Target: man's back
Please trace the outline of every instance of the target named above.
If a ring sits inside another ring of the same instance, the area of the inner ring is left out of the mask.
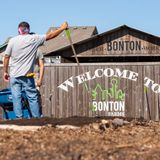
[[[6,50],[6,54],[10,56],[11,56],[10,72],[10,76],[13,77],[17,77],[26,75],[28,73],[33,72],[34,65],[35,63],[37,48],[44,43],[45,39],[45,35],[41,36],[37,35],[32,35],[26,34],[28,35],[19,35],[15,37],[10,40]]]

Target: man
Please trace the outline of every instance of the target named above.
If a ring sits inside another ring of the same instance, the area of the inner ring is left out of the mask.
[[[58,30],[49,32],[45,35],[31,35],[29,34],[30,30],[30,25],[26,22],[21,22],[18,27],[18,29],[19,35],[11,39],[9,42],[5,52],[4,63],[4,72],[3,77],[5,81],[6,81],[10,80],[10,84],[12,95],[13,105],[14,111],[16,115],[17,118],[22,118],[22,109],[21,98],[22,90],[24,90],[26,94],[29,104],[32,116],[33,117],[40,117],[38,98],[38,94],[37,93],[33,76],[31,76],[31,73],[33,73],[35,61],[36,59],[36,53],[38,49],[38,47],[44,43],[44,42],[57,36],[66,29],[68,28],[68,26],[67,22],[64,22]],[[10,75],[8,72],[8,66],[10,58],[11,58],[10,69]]]

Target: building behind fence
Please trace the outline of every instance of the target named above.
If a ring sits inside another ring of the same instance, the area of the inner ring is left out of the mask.
[[[160,38],[156,36],[126,26],[122,26],[101,34],[96,34],[95,29],[89,37],[78,41],[74,40],[74,45],[80,62],[80,66],[77,65],[69,43],[67,43],[63,48],[63,44],[60,48],[53,47],[55,42],[50,42],[41,48],[45,53],[45,57],[48,58],[55,56],[60,56],[58,63],[49,63],[45,64],[45,74],[43,86],[41,88],[41,92],[44,116],[55,117],[59,118],[63,117],[80,116],[100,116],[138,118],[150,119],[159,121],[160,117],[160,55]],[[0,84],[1,89],[6,86],[1,77]],[[0,70],[2,76],[2,67]]]

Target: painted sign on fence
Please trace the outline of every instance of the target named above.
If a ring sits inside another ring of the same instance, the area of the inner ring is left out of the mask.
[[[111,68],[107,68],[103,69],[97,69],[93,72],[89,71],[82,74],[76,76],[72,76],[57,87],[65,92],[69,92],[69,88],[74,88],[77,82],[78,85],[83,84],[86,90],[90,92],[92,101],[88,105],[93,112],[96,111],[107,111],[107,116],[120,116],[124,117],[125,115],[125,88],[118,88],[122,85],[120,85],[120,80],[121,78],[133,81],[133,83],[137,81],[139,73],[130,70],[124,69],[122,70],[118,68],[113,69]],[[87,84],[88,81],[92,81],[97,79],[98,78],[102,78],[105,77],[112,79],[110,81],[110,88],[106,88],[99,83],[96,83],[94,87],[90,88]],[[154,92],[156,93],[160,93],[160,85],[156,83],[151,79],[147,77],[145,77],[143,81],[144,83],[144,87],[146,87],[150,89]]]

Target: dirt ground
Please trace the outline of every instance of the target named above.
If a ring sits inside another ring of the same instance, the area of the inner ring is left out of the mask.
[[[160,160],[160,122],[145,122],[141,120],[133,120],[129,123],[119,123],[115,125],[112,120],[103,121],[101,120],[105,118],[94,118],[76,117],[71,118],[63,119],[46,118],[25,120],[5,121],[0,121],[0,124],[4,124],[29,125],[38,126],[36,125],[44,126],[39,129],[35,131],[17,131],[6,129],[0,129],[0,159],[5,160],[14,160],[12,159],[21,160],[25,159],[32,160]],[[78,126],[78,128],[72,129],[65,129],[57,128],[57,125],[69,125]]]

